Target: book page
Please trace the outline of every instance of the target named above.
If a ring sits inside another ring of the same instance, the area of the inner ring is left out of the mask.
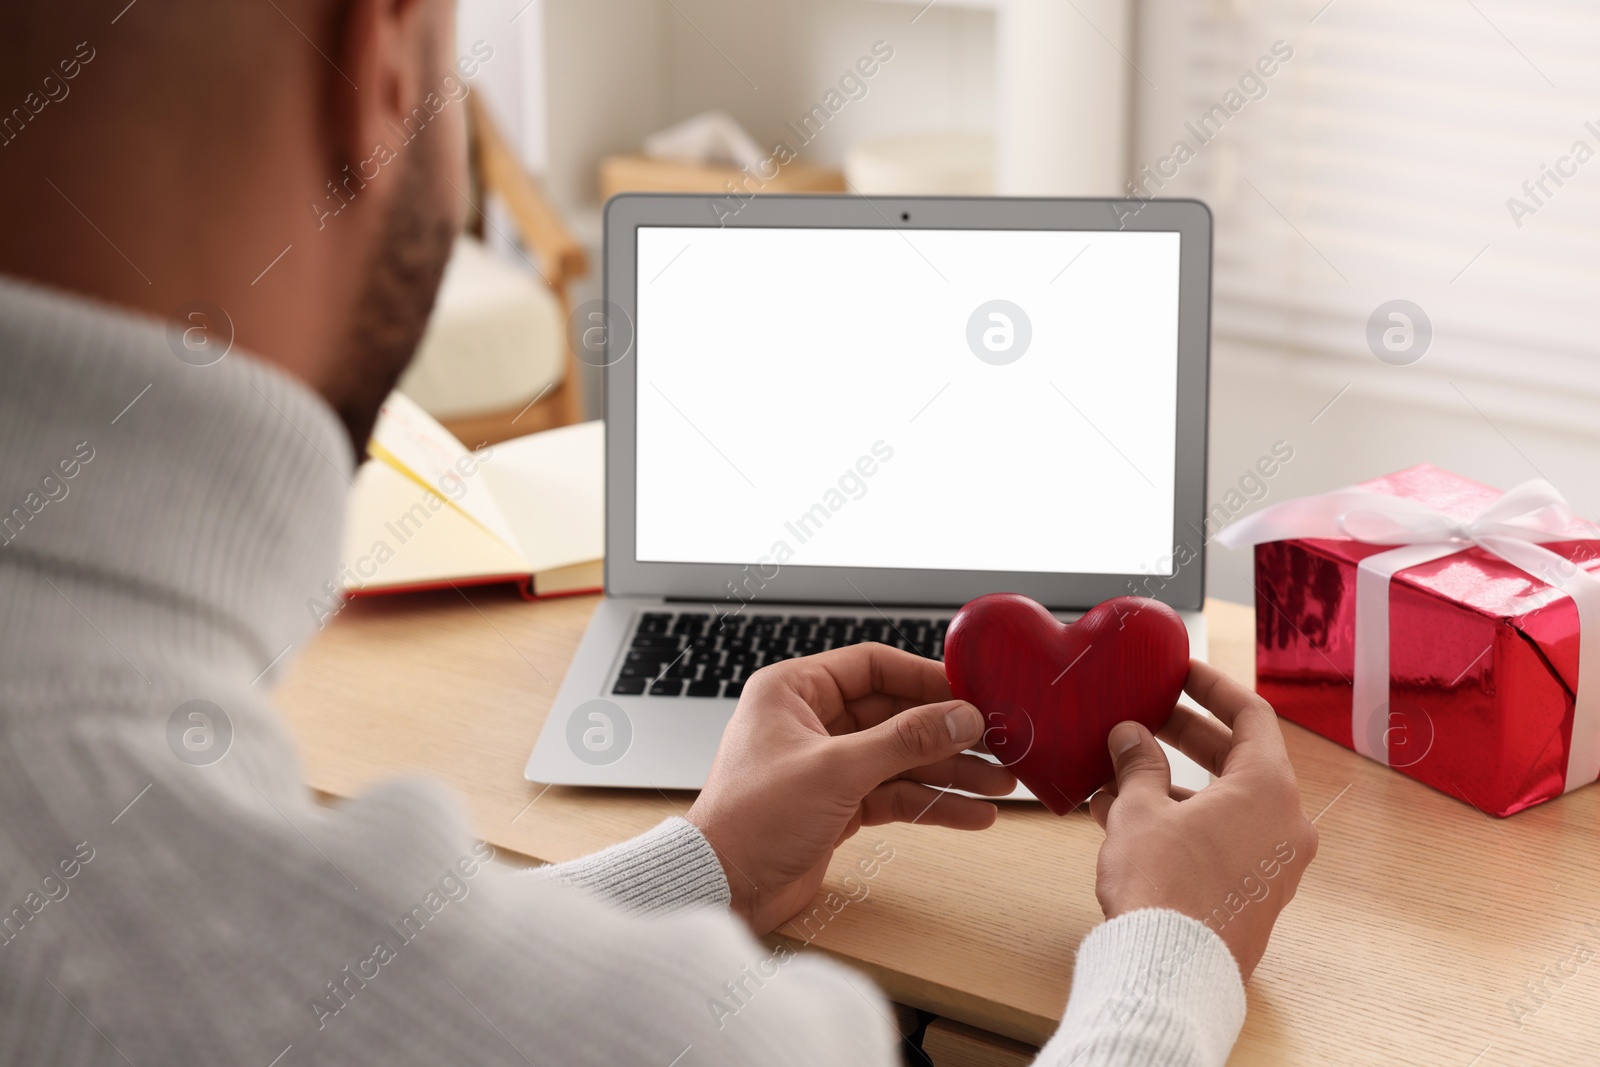
[[[600,420],[536,433],[493,446],[490,457],[482,461],[482,474],[522,547],[523,556],[533,573],[601,559],[604,552],[604,425]]]
[[[521,578],[530,572],[529,566],[509,547],[445,500],[379,458],[362,465],[350,496],[341,560],[343,584],[347,590],[364,591],[503,576]],[[479,492],[486,497],[489,490],[480,486]]]
[[[383,405],[369,449],[375,460],[386,462],[417,479],[519,555],[523,552],[516,534],[497,503],[493,491],[479,475],[479,459],[414,402],[397,391],[390,394]]]

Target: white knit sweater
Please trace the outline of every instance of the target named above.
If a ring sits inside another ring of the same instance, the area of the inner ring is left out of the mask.
[[[455,799],[427,781],[395,781],[329,811],[314,804],[266,694],[316,627],[305,605],[334,571],[352,454],[332,411],[303,385],[237,351],[208,368],[180,362],[158,322],[0,278],[0,1064],[100,1065],[501,1064],[894,1064],[897,1054],[882,997],[866,978],[805,951],[780,965],[725,912],[729,890],[711,848],[680,819],[593,857],[516,877],[488,868]],[[1102,925],[1083,942],[1063,1030],[1040,1057],[1048,1064],[1222,1064],[1245,1012],[1239,973],[1223,943],[1201,924],[1173,913],[1147,910]],[[191,756],[184,740],[218,744],[231,726],[226,755],[208,764]]]

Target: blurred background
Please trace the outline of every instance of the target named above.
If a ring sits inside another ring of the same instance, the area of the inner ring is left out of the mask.
[[[1128,196],[1194,196],[1211,205],[1216,224],[1210,496],[1219,502],[1281,441],[1294,455],[1271,479],[1247,485],[1250,508],[1429,461],[1502,488],[1536,476],[1551,479],[1584,515],[1600,517],[1600,280],[1595,245],[1600,219],[1600,4],[1575,0],[880,0],[460,0],[459,51],[478,55],[473,129],[482,195],[476,239],[458,248],[421,360],[402,387],[472,444],[600,413],[599,373],[565,352],[562,324],[598,292],[602,202],[623,190],[727,191],[731,200],[763,191]],[[1210,595],[1249,601],[1250,555],[1213,548]]]

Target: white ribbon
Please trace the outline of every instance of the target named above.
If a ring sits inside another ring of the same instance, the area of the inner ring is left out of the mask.
[[[1549,482],[1538,478],[1516,486],[1466,522],[1406,498],[1355,489],[1296,499],[1255,512],[1224,529],[1215,539],[1228,548],[1297,538],[1339,538],[1399,547],[1367,557],[1358,566],[1352,726],[1355,748],[1368,757],[1388,764],[1387,728],[1373,730],[1373,718],[1384,713],[1389,699],[1389,585],[1395,572],[1477,546],[1570,597],[1577,607],[1580,629],[1578,685],[1575,692],[1575,712],[1565,782],[1567,792],[1600,779],[1600,579],[1566,558],[1541,546],[1545,542],[1600,538],[1600,530],[1586,523],[1582,534],[1567,533],[1576,521],[1565,499]]]

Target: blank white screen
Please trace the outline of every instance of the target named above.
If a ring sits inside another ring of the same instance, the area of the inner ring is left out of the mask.
[[[741,564],[770,560],[797,565],[1077,573],[1140,573],[1172,552],[1180,236],[1174,232],[1115,232],[644,227],[637,235],[637,435],[636,554],[639,561]],[[1031,323],[1032,341],[1016,362],[993,366],[968,347],[969,316],[995,298],[1018,305]]]

